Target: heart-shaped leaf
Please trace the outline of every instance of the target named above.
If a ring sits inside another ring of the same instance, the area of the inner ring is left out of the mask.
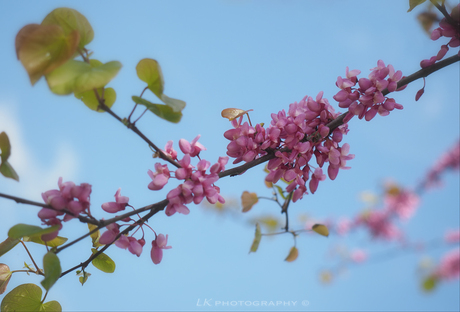
[[[115,267],[116,267],[115,263],[110,257],[103,253],[100,253],[96,258],[92,260],[92,264],[98,269],[106,273],[112,273],[115,271]],[[92,248],[93,255],[94,254],[98,251],[94,248]]]
[[[55,283],[60,277],[61,273],[61,268],[60,261],[58,257],[54,252],[50,251],[50,252],[46,253],[43,259],[43,265],[45,276],[44,280],[41,283],[43,287],[47,290],[49,290]]]
[[[160,104],[156,104],[152,103],[149,101],[142,98],[136,96],[132,96],[133,101],[138,104],[144,105],[150,111],[159,117],[163,119],[174,123],[178,123],[181,119],[182,118],[182,114],[179,110],[179,112],[174,112],[172,108],[166,105]]]
[[[42,290],[40,287],[34,284],[24,284],[16,287],[4,297],[1,303],[1,312],[26,311],[32,311],[49,312],[53,311],[57,312],[62,311],[61,305],[56,301],[50,301],[46,303],[41,303]]]
[[[82,48],[93,40],[94,36],[94,32],[88,20],[82,14],[75,10],[70,8],[57,8],[47,15],[42,22],[41,25],[57,25],[61,27],[66,36],[76,30],[79,34],[80,40],[78,47]]]

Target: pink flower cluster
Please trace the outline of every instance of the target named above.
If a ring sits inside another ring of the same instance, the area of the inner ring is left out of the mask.
[[[254,128],[246,122],[242,123],[243,115],[237,120],[232,120],[233,129],[226,131],[223,136],[231,141],[227,147],[227,155],[236,158],[233,163],[243,161],[248,162],[264,155],[269,151],[275,151],[275,157],[269,161],[267,167],[269,171],[265,181],[275,183],[281,179],[291,182],[285,191],[293,193],[293,201],[300,199],[308,192],[306,184],[309,179],[309,188],[312,193],[316,192],[319,182],[325,180],[326,176],[322,170],[323,165],[328,162],[328,174],[330,179],[334,180],[338,173],[339,169],[349,169],[346,165],[347,161],[353,159],[354,155],[349,155],[349,144],[340,145],[343,135],[348,132],[347,123],[334,130],[329,137],[330,130],[326,125],[334,119],[339,116],[326,99],[322,98],[323,93],[321,92],[314,98],[306,96],[298,103],[290,104],[288,114],[284,110],[271,115],[272,119],[270,126],[266,129],[258,123]],[[314,154],[319,167],[312,169],[308,163]]]
[[[114,243],[114,241],[120,232],[120,227],[117,223],[113,223],[106,226],[107,231],[102,234],[99,239],[99,243],[104,244],[109,244],[113,242],[118,248],[126,249],[130,252],[138,257],[140,256],[143,250],[143,246],[145,245],[145,238],[137,239],[132,236],[121,235]],[[163,254],[163,249],[169,249],[173,247],[169,246],[166,246],[167,244],[168,235],[158,234],[152,242],[151,257],[154,264],[158,264],[161,262]]]
[[[45,203],[54,208],[55,209],[43,208],[38,212],[38,216],[44,224],[51,226],[55,225],[59,225],[59,230],[51,233],[42,235],[42,240],[48,241],[56,237],[59,231],[62,227],[62,221],[68,221],[83,213],[90,215],[89,206],[90,208],[90,203],[91,185],[87,183],[83,183],[79,185],[76,185],[72,182],[62,182],[62,177],[60,177],[58,181],[59,190],[50,190],[42,193],[42,197]],[[61,216],[64,215],[63,219],[59,219],[58,216]]]
[[[388,98],[383,95],[382,91],[386,89],[390,92],[397,91],[397,83],[402,77],[402,71],[395,71],[392,65],[385,66],[383,61],[379,60],[376,67],[372,68],[368,78],[361,78],[358,80],[357,76],[361,72],[358,70],[349,70],[347,66],[346,71],[346,77],[338,77],[336,84],[341,90],[333,98],[339,103],[339,107],[344,108],[348,108],[349,114],[344,118],[344,122],[348,122],[353,116],[358,116],[359,119],[365,118],[366,122],[372,120],[378,112],[382,116],[387,116],[393,109],[403,109],[403,106],[399,104],[392,98]],[[357,83],[359,87],[355,87]]]
[[[404,189],[394,184],[387,184],[385,194],[383,200],[384,206],[380,209],[367,210],[359,215],[353,220],[343,218],[335,225],[335,229],[338,234],[344,235],[352,229],[356,229],[360,227],[366,228],[374,238],[379,238],[388,240],[403,239],[402,233],[395,224],[395,220],[406,220],[413,216],[420,203],[419,196],[413,191],[408,189]]]
[[[460,169],[460,141],[457,141],[451,149],[446,152],[438,159],[434,165],[428,172],[426,176],[420,185],[420,188],[427,190],[441,185],[441,177],[442,173],[448,170],[452,170],[457,171]]]
[[[206,148],[198,142],[199,134],[191,143],[182,138],[179,142],[179,146],[184,155],[182,159],[177,159],[177,153],[172,146],[172,141],[169,141],[166,145],[164,152],[174,160],[178,162],[181,167],[174,172],[174,177],[179,180],[184,180],[184,182],[172,190],[166,195],[169,202],[164,212],[169,216],[177,213],[188,214],[190,211],[186,205],[192,202],[199,205],[205,197],[211,205],[217,202],[224,203],[224,199],[220,194],[220,189],[214,184],[219,178],[218,174],[224,170],[228,161],[228,157],[219,157],[218,162],[211,166],[209,161],[200,159],[195,168],[191,163],[191,157],[199,157],[199,153]],[[159,190],[163,188],[169,180],[171,173],[167,165],[162,165],[156,162],[155,167],[155,172],[149,170],[148,173],[152,180],[147,187],[152,190]],[[209,173],[205,172],[209,169]]]
[[[435,276],[442,279],[458,279],[460,276],[460,249],[457,248],[451,251],[444,255],[437,269],[436,268]]]
[[[430,66],[444,58],[444,57],[449,49],[449,46],[453,48],[460,46],[460,4],[453,8],[450,15],[450,19],[451,23],[444,17],[439,24],[440,27],[433,30],[431,34],[431,40],[437,40],[442,37],[451,38],[447,44],[441,46],[441,48],[436,56],[432,56],[430,59],[426,59],[421,61],[420,66],[423,68]],[[460,51],[458,53],[460,56]]]

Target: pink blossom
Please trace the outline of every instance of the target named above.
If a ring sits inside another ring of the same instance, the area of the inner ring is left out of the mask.
[[[170,157],[174,160],[177,160],[177,151],[174,150],[172,146],[173,146],[173,141],[171,140],[166,143],[165,148],[163,151],[166,155]]]
[[[457,230],[450,230],[446,231],[444,238],[446,242],[451,243],[459,243],[460,241],[460,229],[455,229]]]
[[[198,155],[202,150],[206,150],[206,149],[201,143],[197,142],[201,135],[197,135],[190,143],[184,139],[179,140],[179,146],[181,150],[184,154],[188,154],[192,157],[194,157]]]
[[[173,247],[169,246],[165,246],[167,245],[168,235],[164,236],[163,234],[159,234],[153,242],[152,240],[151,258],[154,264],[158,264],[161,262],[163,255],[163,249],[170,249]]]
[[[164,165],[159,164],[161,163],[156,163],[155,166],[155,173],[150,170],[148,170],[148,175],[152,178],[152,182],[149,183],[148,188],[151,190],[159,190],[161,189],[167,184],[170,177],[170,172],[166,164]]]
[[[336,232],[340,235],[344,235],[349,232],[350,229],[352,225],[353,224],[351,220],[343,218],[341,219],[340,219],[336,226]]]
[[[419,196],[414,192],[406,189],[402,189],[395,185],[390,185],[388,188],[384,198],[385,210],[391,213],[395,213],[400,219],[407,220],[413,216],[420,203]]]
[[[356,263],[360,263],[364,262],[367,258],[367,253],[363,250],[359,249],[355,249],[350,253],[350,257],[351,261],[355,262]]]
[[[388,213],[376,210],[372,210],[365,213],[356,220],[355,223],[357,226],[361,225],[368,228],[374,238],[381,238],[389,240],[398,239],[402,237],[402,234],[396,227],[392,222]]]
[[[115,196],[116,202],[107,202],[101,205],[102,209],[107,212],[111,213],[115,213],[124,210],[125,208],[128,204],[129,198],[125,196],[121,196],[120,191],[121,193],[121,188],[119,188],[116,193]]]
[[[440,263],[437,269],[435,274],[439,277],[445,279],[458,279],[460,275],[460,249],[455,249],[445,254]]]
[[[106,226],[107,231],[103,232],[99,239],[99,243],[104,244],[109,244],[113,242],[118,234],[120,233],[119,229],[119,225],[115,223],[112,223]]]

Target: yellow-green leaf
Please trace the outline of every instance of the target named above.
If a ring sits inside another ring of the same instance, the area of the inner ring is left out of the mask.
[[[323,236],[327,237],[329,236],[329,232],[328,228],[324,225],[320,224],[316,224],[312,226],[312,230],[317,233]]]
[[[173,112],[177,112],[176,113],[180,112],[185,108],[186,104],[184,101],[172,98],[169,97],[164,94],[162,94],[160,98],[165,104],[171,108],[172,108]]]
[[[426,292],[430,292],[434,290],[437,285],[438,281],[438,280],[435,275],[430,275],[423,280],[422,285],[422,289]]]
[[[47,290],[49,290],[55,283],[60,277],[61,273],[61,268],[60,261],[58,257],[54,252],[50,251],[46,253],[43,259],[43,265],[45,277],[41,282],[42,286]]]
[[[139,79],[147,83],[148,87],[156,96],[160,98],[163,93],[164,87],[164,81],[162,72],[160,66],[157,61],[153,59],[146,58],[139,61],[136,67],[136,71]]]
[[[44,229],[38,226],[23,224],[18,224],[14,226],[8,231],[8,237],[12,238],[13,239],[19,239],[25,236],[33,237],[31,236],[33,236],[46,234],[54,232],[59,229],[59,225],[52,226]]]
[[[57,25],[47,25],[29,24],[22,28],[18,33],[16,37],[16,48],[17,56],[26,70],[33,86],[39,80],[41,76],[48,74],[70,59],[74,54],[80,40],[79,33],[74,31],[66,35],[61,27]]]
[[[103,87],[106,85],[115,77],[122,66],[120,62],[116,61],[112,61],[97,67],[91,67],[90,70],[78,76],[75,81],[75,87],[74,92],[82,92]]]
[[[410,7],[407,12],[409,12],[417,6],[425,2],[427,0],[409,0],[409,5]]]
[[[76,79],[81,75],[90,71],[91,69],[91,65],[83,61],[69,60],[69,61],[45,76],[48,86],[53,93],[60,95],[67,95],[73,93],[75,89]]]
[[[254,252],[258,251],[257,250],[262,237],[260,226],[258,223],[256,225],[255,236],[249,252],[249,253]]]
[[[102,113],[106,111],[98,109],[99,105],[99,101],[93,89],[85,92],[76,92],[75,95],[76,98],[81,100],[86,106],[92,110]],[[111,108],[116,100],[116,91],[112,88],[97,88],[97,92],[100,98],[104,100],[104,103],[107,107]]]
[[[114,272],[116,267],[115,263],[110,257],[103,253],[100,253],[96,258],[92,260],[92,264],[98,269],[106,273],[112,273]],[[92,248],[93,255],[94,254],[98,251],[94,248]]]
[[[0,168],[0,173],[7,178],[9,178],[19,181],[19,176],[8,161],[5,161],[1,163]]]
[[[285,261],[290,262],[292,262],[296,260],[298,256],[298,250],[294,245],[290,250],[289,254],[288,255],[285,260]]]
[[[4,241],[0,243],[0,257],[16,246],[20,241],[19,239],[13,239],[9,237],[7,237]]]
[[[248,212],[258,201],[258,197],[256,193],[249,193],[248,191],[244,191],[241,197],[241,203],[243,208],[242,212]]]
[[[80,48],[82,48],[93,40],[94,36],[94,32],[88,20],[82,14],[75,10],[70,8],[56,8],[46,16],[40,25],[59,25],[63,30],[66,35],[70,34],[74,31],[78,31],[80,38],[80,42],[78,46]]]
[[[56,301],[51,301],[44,303],[41,302],[42,290],[40,287],[34,284],[22,284],[15,288],[4,297],[1,303],[1,311],[4,312],[23,311],[58,312],[62,311],[61,305]]]
[[[97,231],[91,234],[90,235],[90,236],[92,240],[92,244],[94,248],[97,248],[104,245],[102,244],[100,244],[99,241],[100,236],[100,232],[98,229]],[[93,224],[88,223],[87,225],[90,232],[97,228],[97,226]]]
[[[35,236],[37,235],[29,237],[30,236],[26,236],[22,239],[26,242],[28,241],[43,245],[46,245],[52,248],[57,247],[62,245],[68,240],[67,238],[58,236],[51,240],[46,242],[46,244],[41,238],[41,236]]]
[[[174,112],[172,108],[166,105],[160,104],[151,103],[151,102],[142,98],[136,96],[132,96],[133,101],[138,104],[144,105],[150,111],[159,117],[163,119],[174,123],[178,123],[181,119],[182,118],[182,114],[179,110],[179,112]]]

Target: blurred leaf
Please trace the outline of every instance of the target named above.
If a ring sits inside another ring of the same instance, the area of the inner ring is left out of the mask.
[[[40,287],[34,284],[24,284],[16,287],[4,297],[1,303],[1,312],[26,311],[33,311],[48,312],[53,311],[55,312],[62,311],[62,307],[60,305],[57,301],[50,301],[44,304],[41,302],[42,290]]]
[[[11,277],[12,273],[9,268],[8,265],[1,263],[0,264],[0,294],[3,294],[5,291]]]
[[[61,27],[57,25],[46,25],[30,24],[23,27],[17,34],[15,43],[17,56],[28,73],[32,86],[44,75],[48,74],[70,59],[75,53],[80,40],[79,32],[74,31],[66,35]]]
[[[8,136],[7,135],[5,132],[1,132],[0,135],[0,149],[1,153],[0,155],[1,161],[2,163],[8,159],[11,153],[11,147]]]
[[[425,32],[429,35],[431,35],[431,31],[430,31],[432,27],[435,22],[439,22],[439,19],[436,13],[432,12],[426,12],[423,12],[418,15],[417,18]]]
[[[276,185],[273,186],[277,189],[277,190],[280,196],[285,200],[286,200],[286,195],[285,197],[284,192],[283,190],[280,186]]]
[[[74,92],[82,92],[103,87],[106,85],[115,77],[122,66],[120,62],[116,61],[111,61],[100,66],[94,67],[90,67],[90,69],[84,73],[80,74],[75,81],[75,87]]]
[[[13,239],[9,237],[7,239],[0,243],[0,257],[5,254],[10,250],[16,246],[20,241],[19,239]]]
[[[279,222],[278,218],[271,216],[266,216],[258,218],[257,217],[257,222],[263,223],[261,224],[264,225],[269,232],[273,232],[277,230],[279,226]]]
[[[82,285],[83,286],[86,282],[91,275],[90,273],[77,271],[77,275],[80,275],[79,280],[79,281]]]
[[[325,284],[328,284],[332,282],[333,275],[332,274],[330,271],[322,271],[320,274],[320,281]]]
[[[82,48],[93,40],[94,36],[94,32],[88,20],[82,14],[75,10],[70,8],[57,8],[47,15],[42,22],[41,25],[59,25],[64,31],[65,35],[68,35],[74,31],[76,31],[79,33],[80,41],[78,47]]]
[[[410,7],[407,12],[408,12],[412,11],[415,7],[425,2],[427,0],[409,0],[409,5]]]
[[[15,170],[13,168],[9,163],[8,161],[5,161],[1,163],[0,168],[0,173],[7,178],[9,178],[19,181],[19,177]]]
[[[298,250],[294,245],[290,250],[289,254],[288,255],[285,260],[285,261],[290,262],[292,262],[296,260],[298,256]]]
[[[67,95],[73,93],[76,87],[76,81],[79,76],[90,71],[92,66],[86,62],[74,60],[70,60],[64,64],[50,73],[45,76],[48,86],[53,93],[60,95]]]
[[[104,245],[102,244],[100,244],[99,241],[100,236],[100,232],[98,229],[97,231],[91,234],[90,236],[92,240],[92,244],[94,248],[98,248],[99,247]],[[88,228],[90,232],[95,229],[97,228],[97,226],[93,224],[87,223]]]
[[[50,251],[46,253],[43,259],[43,265],[45,277],[43,281],[41,283],[43,287],[47,290],[49,290],[55,283],[60,277],[61,273],[61,268],[60,261],[58,257],[54,252]]]
[[[174,112],[171,107],[167,106],[168,105],[156,104],[152,103],[147,100],[144,99],[136,96],[132,96],[133,101],[138,104],[144,105],[150,111],[159,117],[163,119],[174,123],[178,123],[181,119],[182,118],[182,114],[179,110],[179,112]]]
[[[320,224],[316,224],[312,226],[312,230],[317,233],[323,236],[327,237],[329,236],[329,232],[328,228],[324,225]]]
[[[147,83],[149,89],[160,99],[163,93],[164,87],[164,81],[162,72],[160,66],[157,61],[153,59],[146,58],[139,61],[136,67],[136,71],[139,79]]]
[[[102,113],[106,111],[99,109],[99,102],[93,90],[83,92],[79,93],[75,93],[75,97],[83,102],[89,109]],[[116,91],[112,88],[97,88],[97,92],[100,98],[104,100],[105,105],[110,108],[111,108],[116,100]],[[102,93],[104,95],[102,98]]]
[[[258,197],[256,193],[249,193],[248,191],[244,191],[241,197],[241,203],[243,208],[242,212],[248,212],[258,201]]]
[[[267,182],[269,181],[264,180],[264,182],[267,188],[272,188],[273,187],[273,183],[271,182]]]
[[[110,257],[103,253],[99,254],[96,258],[92,260],[92,264],[98,269],[106,273],[112,273],[114,272],[116,267],[115,263]],[[94,254],[98,251],[97,250],[93,248],[92,249],[93,254]]]
[[[44,229],[38,226],[23,224],[18,224],[14,226],[8,231],[8,237],[12,238],[13,239],[19,239],[25,236],[33,237],[31,236],[33,236],[46,234],[54,232],[59,229],[59,226],[57,225],[50,227]]]
[[[438,280],[434,275],[430,275],[424,279],[422,283],[422,287],[423,291],[428,292],[430,292],[434,290],[437,285]]]
[[[165,104],[171,108],[172,108],[173,112],[178,113],[179,113],[185,108],[186,104],[184,101],[172,98],[169,97],[164,94],[162,94],[160,98]]]
[[[252,109],[248,110],[245,111],[245,110],[234,108],[229,108],[222,110],[221,115],[221,116],[230,120],[231,121],[241,116],[242,116],[250,111],[254,111]]]
[[[68,239],[67,238],[58,236],[51,240],[46,242],[46,244],[41,238],[41,236],[34,236],[28,237],[30,236],[25,236],[24,239],[25,242],[29,242],[28,241],[43,245],[46,245],[53,248],[56,247],[63,245]]]
[[[153,59],[146,58],[139,61],[136,67],[136,71],[139,78],[143,81],[147,83],[149,89],[160,99],[168,106],[171,108],[174,113],[179,113],[185,108],[186,104],[184,101],[168,97],[163,93],[164,87],[164,81],[162,72],[160,66],[157,61]],[[157,114],[160,117],[169,121],[172,121],[162,117]]]
[[[249,253],[254,252],[258,251],[257,250],[262,237],[261,230],[260,231],[260,226],[258,223],[256,224],[255,237],[251,246]]]

